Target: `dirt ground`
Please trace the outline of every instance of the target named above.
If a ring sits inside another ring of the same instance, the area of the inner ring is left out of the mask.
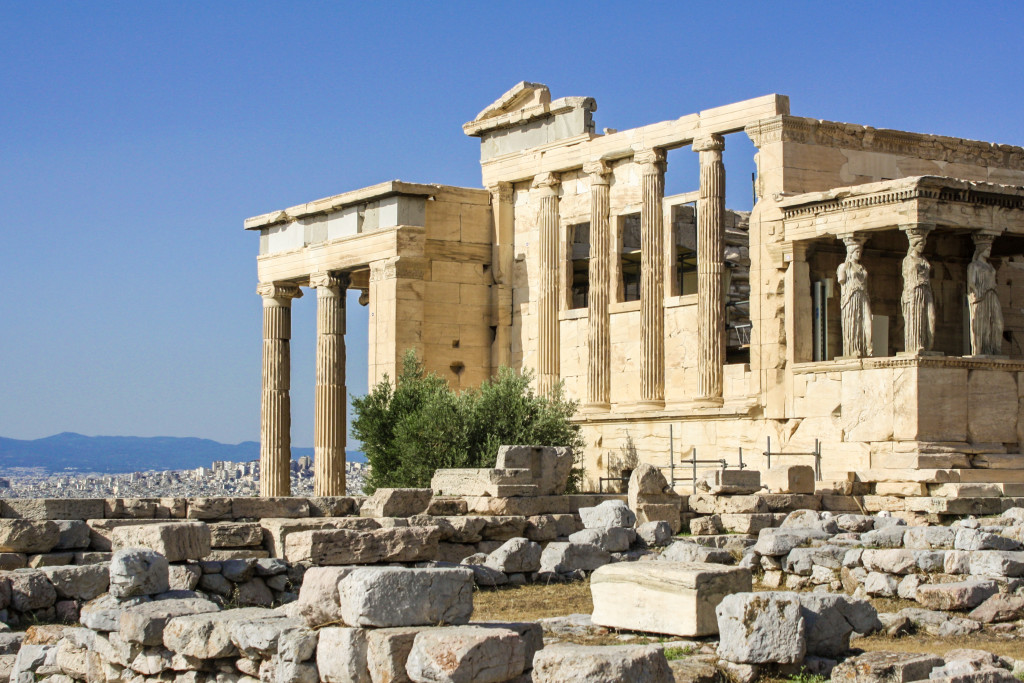
[[[533,585],[477,590],[474,595],[473,621],[534,621],[545,618],[579,613],[590,614],[593,609],[589,581],[565,584]],[[850,643],[853,648],[869,651],[886,650],[890,651],[941,654],[955,648],[974,648],[1017,659],[1024,659],[1024,639],[1013,635],[981,633],[967,636],[938,638],[920,633],[896,638],[880,635],[857,639]],[[596,634],[579,640],[593,645],[628,642],[657,642],[665,639],[639,634],[634,638],[612,631],[605,635]],[[901,600],[872,600],[873,605],[881,611],[896,611],[905,607],[917,607],[917,603]],[[566,638],[575,642],[578,638]]]

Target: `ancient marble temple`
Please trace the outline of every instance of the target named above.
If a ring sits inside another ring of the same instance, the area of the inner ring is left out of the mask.
[[[263,302],[262,494],[288,494],[290,343],[316,345],[316,491],[334,496],[344,489],[346,289],[358,289],[369,312],[369,380],[394,375],[407,348],[459,390],[477,385],[503,365],[534,372],[537,392],[550,392],[558,385],[581,404],[577,417],[587,440],[585,463],[589,484],[620,473],[626,448],[659,467],[693,457],[739,463],[764,468],[769,442],[774,463],[814,464],[808,454],[819,443],[821,484],[890,496],[1024,495],[1024,400],[1024,148],[791,116],[788,97],[769,95],[627,130],[596,129],[591,97],[552,98],[546,85],[520,82],[462,128],[480,141],[483,189],[389,182],[247,219],[245,228],[259,233],[258,290]],[[726,193],[726,149],[733,143],[754,156],[737,172],[753,178],[753,211],[733,211]],[[305,288],[316,290],[317,340],[290,340],[290,312]],[[696,169],[689,191],[666,195],[666,178],[676,166]]]

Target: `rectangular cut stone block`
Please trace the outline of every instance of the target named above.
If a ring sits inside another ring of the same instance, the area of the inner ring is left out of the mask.
[[[123,526],[114,530],[112,534],[112,543],[115,550],[123,548],[148,548],[165,556],[169,562],[178,562],[186,560],[197,560],[206,556],[211,551],[211,535],[208,525],[202,522],[173,522],[169,523]]]
[[[169,522],[165,519],[128,519],[112,520],[96,519],[85,522],[90,529],[89,544],[90,549],[94,551],[107,552],[112,551],[112,535],[114,530],[123,526],[131,526],[151,524],[165,524]]]
[[[1017,441],[1018,395],[1015,373],[997,370],[971,370],[968,379],[968,440],[973,443],[1012,443]]]
[[[370,530],[380,528],[380,524],[376,519],[355,517],[339,518],[328,518],[280,519],[263,519],[259,523],[263,531],[263,545],[270,553],[272,557],[281,558],[285,557],[285,547],[287,536],[294,532],[327,529]]]
[[[716,495],[725,494],[735,494],[742,495],[755,493],[761,489],[761,474],[758,470],[746,469],[718,469],[706,473],[702,479],[711,493]]]
[[[424,513],[428,507],[432,494],[431,489],[417,489],[409,488],[387,489],[382,488],[377,490],[363,504],[360,510],[360,515],[366,517],[407,517]]]
[[[440,534],[439,529],[432,527],[399,527],[366,531],[356,531],[341,529],[296,532],[289,535],[285,543],[285,558],[290,562],[310,562],[315,565],[371,564],[381,562],[407,562],[428,561],[436,558]]]
[[[79,520],[102,519],[104,515],[104,499],[10,499],[0,502],[0,511],[5,518],[17,518],[39,520]]]
[[[415,568],[375,567],[355,569],[339,581],[338,587],[341,612],[345,623],[351,626],[368,627],[429,626],[444,624],[466,624],[472,612],[472,595],[474,587],[474,573],[466,568]]]
[[[777,465],[765,471],[761,477],[761,482],[771,493],[792,494],[815,494],[815,475],[813,467],[806,465]]]
[[[500,447],[497,455],[496,468],[520,468],[530,470],[532,483],[537,486],[539,495],[559,495],[564,493],[573,462],[573,454],[570,448],[514,445]]]
[[[875,484],[875,494],[879,496],[893,496],[900,497],[928,495],[928,485],[920,482],[879,482]]]
[[[263,542],[263,532],[258,523],[252,522],[241,523],[228,522],[224,523],[217,523],[209,525],[211,536],[211,548],[232,548],[261,547]]]
[[[721,565],[665,561],[646,563],[619,563],[606,565],[596,570],[590,578],[594,606],[592,623],[607,627],[691,637],[712,635],[719,633],[715,609],[725,596],[733,593],[750,591],[752,584],[751,573],[746,569]]]
[[[637,524],[642,524],[648,522],[666,521],[669,524],[673,534],[678,533],[682,526],[681,521],[681,503],[682,499],[677,497],[676,501],[671,503],[639,503],[636,510]]]
[[[504,497],[520,495],[537,495],[538,489],[532,482],[531,472],[526,469],[445,469],[437,470],[431,480],[431,489],[435,495],[464,496],[487,496]]]
[[[367,629],[367,663],[372,683],[406,683],[410,681],[406,672],[406,663],[416,635],[426,627],[392,627],[394,628]]]
[[[257,497],[237,497],[231,499],[231,517],[235,519],[290,518],[302,518],[310,516],[308,503],[305,498],[293,497],[263,498]]]

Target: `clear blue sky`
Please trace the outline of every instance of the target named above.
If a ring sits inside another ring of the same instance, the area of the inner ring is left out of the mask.
[[[464,136],[460,126],[520,79],[547,83],[554,97],[583,94],[598,99],[597,127],[629,128],[772,92],[790,94],[793,114],[1024,145],[1024,11],[1019,3],[629,3],[618,6],[606,3],[20,2],[0,4],[0,436],[35,438],[66,430],[88,434],[197,436],[232,442],[258,438],[261,307],[255,291],[257,237],[241,228],[249,216],[390,179],[479,186],[478,141]],[[293,349],[293,444],[312,443],[315,296],[296,303]],[[353,307],[365,322],[350,320],[348,384],[352,392],[366,392],[365,308]],[[749,209],[748,157],[730,177],[730,206]],[[683,174],[672,175],[678,151],[670,159],[669,188],[690,189]]]

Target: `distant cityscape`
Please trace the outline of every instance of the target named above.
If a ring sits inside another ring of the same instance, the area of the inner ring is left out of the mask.
[[[212,462],[210,467],[202,466],[190,469],[134,472],[122,474],[82,474],[50,473],[40,468],[24,468],[0,478],[0,498],[98,498],[111,497],[132,498],[246,496],[257,495],[259,491],[259,461],[235,462],[222,460]],[[291,461],[291,487],[293,496],[311,496],[313,492],[313,458],[307,455]],[[348,461],[346,465],[347,492],[351,495],[361,495],[368,467],[366,463]]]

